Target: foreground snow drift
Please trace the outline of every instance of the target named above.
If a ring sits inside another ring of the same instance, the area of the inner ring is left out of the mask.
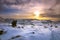
[[[1,35],[0,36],[0,40],[60,40],[60,35],[59,37],[60,33],[60,27],[55,28],[55,26],[54,24],[52,28],[51,26],[50,28],[51,24],[50,25],[46,24],[36,25],[23,25],[17,24],[17,27],[14,28],[10,25],[0,25],[0,29],[2,29],[7,32]]]

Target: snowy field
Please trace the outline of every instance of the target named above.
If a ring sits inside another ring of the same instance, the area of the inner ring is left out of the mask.
[[[0,34],[0,40],[60,40],[60,24],[59,23],[57,24],[52,23],[44,24],[40,22],[39,23],[37,22],[33,22],[33,24],[27,24],[29,25],[25,24],[27,25],[17,24],[18,25],[14,28],[10,25],[12,24],[4,23],[0,23],[0,31],[1,29],[4,30],[4,32],[1,36]]]

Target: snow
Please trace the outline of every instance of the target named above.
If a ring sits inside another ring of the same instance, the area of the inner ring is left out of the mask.
[[[31,25],[26,25],[16,24],[18,25],[14,28],[10,25],[12,24],[6,24],[2,23],[2,25],[0,22],[0,29],[5,29],[3,30],[8,31],[2,35],[0,35],[0,40],[60,40],[60,26],[59,28],[60,24],[55,24],[57,25],[53,24],[49,23],[50,24],[44,24],[40,22],[41,23],[35,23],[37,22],[33,23],[34,25],[29,24]],[[55,28],[55,26],[58,26],[58,28]],[[52,25],[53,25],[53,27],[49,27]],[[46,25],[46,29],[45,27]],[[22,27],[23,27],[23,28],[22,29]],[[16,37],[17,36],[19,37]]]

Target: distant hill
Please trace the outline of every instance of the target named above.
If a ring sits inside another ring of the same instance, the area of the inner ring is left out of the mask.
[[[17,18],[18,23],[23,23],[21,22],[27,23],[33,21],[41,21],[43,23],[52,23],[52,22],[56,23],[60,23],[60,21],[56,21],[48,20],[44,20],[32,19],[18,19]],[[0,17],[0,23],[11,23],[14,19],[8,18],[6,18]],[[15,20],[16,20],[16,19],[15,19]]]
[[[14,19],[11,19],[0,17],[0,23],[3,23],[1,22],[5,23],[9,23]]]
[[[0,18],[0,23],[3,22],[5,22],[5,19],[1,17]]]

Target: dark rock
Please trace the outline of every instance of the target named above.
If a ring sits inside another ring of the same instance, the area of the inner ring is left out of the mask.
[[[17,20],[13,20],[12,23],[12,27],[16,27],[17,25]]]
[[[55,26],[55,28],[58,28],[58,26]]]
[[[0,30],[0,35],[1,35],[5,32],[3,30]]]
[[[35,32],[32,32],[32,34],[35,34]]]
[[[49,28],[46,26],[44,26],[44,28]]]
[[[20,26],[16,27],[19,28],[20,28]]]
[[[52,27],[53,27],[53,25],[49,26]]]
[[[23,26],[22,28],[24,28]]]
[[[18,35],[17,36],[10,38],[13,39],[18,38],[22,36]]]
[[[3,30],[5,29],[0,29],[0,35],[1,35],[7,32],[8,31]]]

